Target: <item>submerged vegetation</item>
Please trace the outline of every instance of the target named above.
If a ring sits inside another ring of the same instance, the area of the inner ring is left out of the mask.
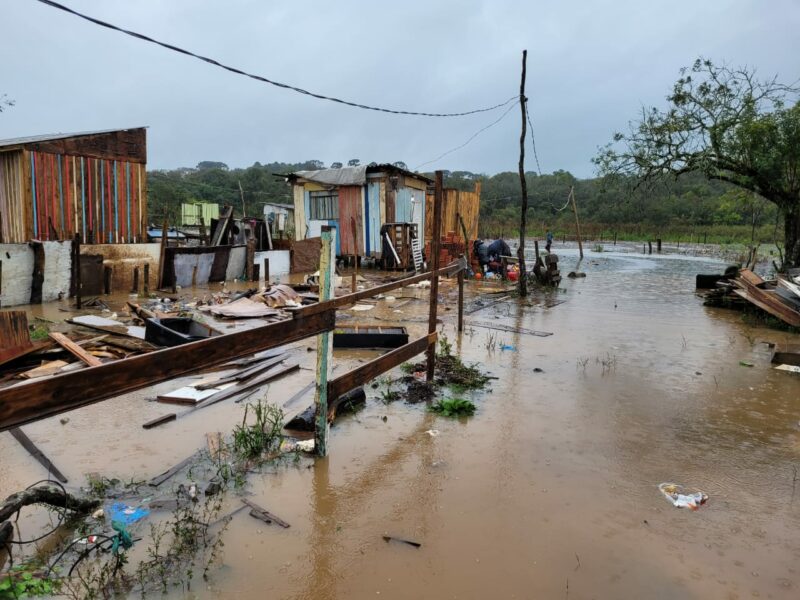
[[[476,410],[476,406],[473,402],[460,398],[447,398],[439,400],[430,406],[429,410],[446,417],[453,417],[470,416],[474,414]]]

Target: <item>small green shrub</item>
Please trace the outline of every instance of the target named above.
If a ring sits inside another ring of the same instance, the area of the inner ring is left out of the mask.
[[[441,399],[430,407],[431,411],[446,417],[470,416],[474,414],[476,409],[475,404],[470,401],[460,398],[449,398],[447,399]]]
[[[246,458],[258,458],[262,453],[271,449],[280,442],[283,423],[284,413],[279,407],[267,403],[262,399],[257,402],[247,404],[241,425],[236,426],[233,435],[233,443],[234,451],[240,456]],[[247,421],[248,413],[252,413],[255,421],[249,425]]]

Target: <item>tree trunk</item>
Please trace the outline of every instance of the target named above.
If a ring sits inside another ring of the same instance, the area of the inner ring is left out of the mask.
[[[784,230],[785,256],[783,269],[794,268],[800,267],[800,206],[796,204],[788,210],[784,210]]]
[[[49,485],[41,485],[10,495],[0,506],[0,523],[8,519],[21,508],[33,504],[46,504],[53,507],[62,507],[81,514],[86,514],[100,505],[100,500],[79,498],[63,491],[60,487]]]

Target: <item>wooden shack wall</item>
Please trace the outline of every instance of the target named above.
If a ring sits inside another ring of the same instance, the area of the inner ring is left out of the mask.
[[[27,222],[26,218],[25,193],[23,161],[23,151],[12,151],[10,152],[0,152],[0,243],[20,243],[26,241]]]
[[[446,188],[444,202],[442,209],[442,228],[441,235],[446,235],[450,230],[460,237],[464,236],[458,220],[458,214],[462,218],[470,241],[477,239],[478,235],[480,204],[481,182],[476,182],[474,191],[470,192]],[[433,236],[433,225],[434,197],[431,193],[426,196],[425,210],[426,214],[425,227],[425,242],[430,242]]]
[[[60,240],[69,239],[79,232],[85,243],[134,243],[146,240],[146,165],[142,163],[31,151],[25,153],[30,164],[31,202],[33,215],[27,239]]]

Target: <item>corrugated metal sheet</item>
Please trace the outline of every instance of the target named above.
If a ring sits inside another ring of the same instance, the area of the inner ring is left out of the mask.
[[[365,241],[366,255],[370,256],[380,252],[381,248],[380,237],[380,228],[382,223],[381,216],[380,187],[380,182],[370,182],[365,188]]]
[[[340,186],[338,190],[339,194],[339,237],[341,241],[339,254],[350,255],[356,254],[363,255],[364,249],[362,198],[361,186]]]
[[[419,224],[419,231],[424,231],[425,217],[425,194],[421,191],[406,187],[400,187],[396,193],[395,206],[395,222],[414,222]]]
[[[46,134],[14,138],[0,140],[0,148],[10,146],[14,146],[42,142],[58,140],[76,137],[105,134],[135,129],[142,129],[146,126],[138,126],[140,127],[120,128],[105,130],[90,131],[73,133],[64,133]]]

